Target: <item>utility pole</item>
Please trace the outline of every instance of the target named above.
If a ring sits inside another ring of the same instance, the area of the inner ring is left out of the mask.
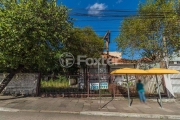
[[[107,61],[109,57],[109,50],[110,36],[110,31],[108,30],[104,37],[105,43],[105,49],[107,53]],[[107,63],[107,62],[106,60],[107,68],[107,72],[110,73],[110,67]]]
[[[163,47],[164,51],[163,55],[165,62],[165,66],[167,69],[169,65],[168,64],[168,54],[166,41],[166,37],[164,35],[163,38],[163,45],[164,49]]]

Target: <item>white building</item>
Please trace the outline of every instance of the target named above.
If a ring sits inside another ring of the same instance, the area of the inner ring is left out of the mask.
[[[121,52],[114,51],[116,52],[109,52],[109,55],[112,56],[119,58],[122,58],[122,56]],[[107,54],[107,52],[103,52],[106,54]]]
[[[176,95],[174,96],[180,95],[180,74],[173,74],[169,76],[171,78],[169,80],[171,81],[169,83],[172,83],[169,85],[172,85],[172,94]],[[180,55],[179,57],[180,53],[180,50],[179,52],[179,56],[177,53],[174,53],[170,59],[169,60],[169,67],[167,68],[176,70],[180,71]],[[166,85],[169,86],[168,84]]]

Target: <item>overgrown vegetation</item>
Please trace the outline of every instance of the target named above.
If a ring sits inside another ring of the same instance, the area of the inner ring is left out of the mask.
[[[69,86],[69,82],[67,78],[63,76],[57,76],[58,78],[54,80],[53,79],[47,80],[41,80],[41,89],[45,90],[43,91],[53,90],[57,90],[61,88],[68,88]]]

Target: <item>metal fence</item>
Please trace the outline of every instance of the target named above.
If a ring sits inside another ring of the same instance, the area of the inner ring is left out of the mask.
[[[87,74],[82,73],[76,76],[77,78],[76,84],[70,86],[66,88],[58,88],[54,90],[45,90],[41,89],[41,96],[44,97],[49,97],[47,96],[54,97],[102,97],[118,97],[120,96],[127,97],[127,84],[125,75],[111,75],[104,72],[99,73],[99,74],[92,70],[92,71],[87,72]],[[155,78],[155,76],[143,75],[145,76],[135,75],[128,75],[129,82],[128,83],[130,90],[131,97],[137,97],[138,95],[136,89],[136,83],[138,79],[141,79],[143,84],[144,84],[145,92],[147,97],[151,97],[158,96],[157,85]],[[160,88],[162,96],[166,96],[166,92],[164,89],[163,76],[158,76],[158,79],[160,84]],[[69,75],[69,81],[75,76],[73,75]]]

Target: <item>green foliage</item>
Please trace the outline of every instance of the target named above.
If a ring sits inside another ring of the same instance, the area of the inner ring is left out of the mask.
[[[165,52],[169,53],[173,53],[172,52],[180,49],[180,28],[179,30],[180,24],[180,18],[178,14],[180,13],[180,9],[179,4],[180,6],[180,1],[178,0],[156,0],[154,1],[150,0],[146,0],[146,2],[145,3],[140,5],[136,16],[132,16],[127,18],[123,21],[119,36],[116,39],[117,45],[118,43],[118,48],[123,52],[127,51],[132,54],[134,54],[134,51],[143,51],[143,52],[142,56],[145,56],[150,58],[153,60],[161,60],[163,57]]]
[[[23,65],[25,69],[31,72],[38,72],[40,71],[44,73],[47,72],[71,71],[75,72],[76,68],[74,67],[70,70],[65,70],[60,66],[59,61],[59,56],[65,51],[71,52],[75,57],[75,59],[77,55],[87,55],[87,57],[99,57],[103,49],[103,41],[91,28],[87,27],[81,29],[79,28],[73,28],[72,19],[68,15],[69,9],[62,5],[56,5],[56,0],[19,0],[0,0],[0,18],[1,16],[0,23],[0,71],[5,71],[18,68],[19,65]]]
[[[101,89],[100,92],[102,94],[110,94],[109,90],[103,89]],[[99,91],[98,90],[98,92],[99,92]]]
[[[133,82],[131,81],[129,81],[128,84],[129,87],[132,87],[133,86]],[[123,82],[122,86],[125,87],[127,87],[127,82]]]
[[[104,42],[103,39],[98,36],[92,29],[93,28],[87,27],[81,29],[79,28],[75,28],[71,31],[71,35],[66,44],[65,45],[66,49],[67,47],[67,51],[69,51],[76,57],[78,55],[86,55],[88,57],[100,57],[101,52],[102,54]]]
[[[1,16],[0,23],[0,65],[1,69],[15,69],[21,64],[27,69],[35,69],[42,70],[42,69],[47,71],[54,68],[54,64],[56,61],[55,57],[57,53],[62,49],[61,45],[68,39],[72,26],[71,20],[68,15],[68,9],[64,6],[60,5],[60,6],[56,5],[56,0],[22,0],[18,1],[14,0],[0,0],[0,18]]]
[[[47,81],[43,80],[41,80],[41,87],[42,89],[46,89],[51,88],[52,89],[53,88],[57,89],[55,88],[65,88],[69,87],[69,82],[67,78],[63,76],[58,75],[58,79],[52,80],[52,79]]]

